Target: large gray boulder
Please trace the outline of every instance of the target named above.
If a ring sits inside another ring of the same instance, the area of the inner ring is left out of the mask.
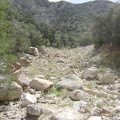
[[[50,89],[53,85],[53,82],[52,82],[48,80],[38,78],[34,78],[30,83],[30,87],[39,91],[46,91]]]
[[[113,84],[115,81],[114,74],[112,73],[107,73],[99,79],[99,83],[102,84]]]
[[[26,109],[27,110],[27,114],[32,116],[39,117],[43,112],[42,108],[38,107],[40,106],[32,105],[28,105]]]
[[[81,114],[77,111],[71,108],[65,108],[61,110],[56,113],[55,113],[51,116],[50,120],[84,120],[84,118],[82,114]]]
[[[83,78],[86,79],[94,79],[97,75],[99,73],[99,69],[95,67],[90,67],[92,68],[88,68],[83,74]]]
[[[29,85],[31,81],[31,79],[25,75],[24,74],[20,74],[17,80],[17,82],[20,86],[24,88],[25,87],[29,86]]]
[[[0,87],[0,101],[11,100],[17,99],[22,97],[21,96],[23,93],[22,87],[15,82],[14,82],[10,84],[6,83],[7,84],[1,84]]]
[[[76,75],[74,74],[70,74],[68,75],[67,75],[64,77],[60,79],[61,80],[57,82],[59,83],[56,84],[57,89],[64,88],[69,90],[73,90],[82,88],[83,84],[82,80]]]
[[[28,93],[26,93],[25,95],[24,93],[22,100],[21,98],[22,102],[22,107],[25,107],[31,104],[33,104],[37,102],[37,98],[35,96]]]

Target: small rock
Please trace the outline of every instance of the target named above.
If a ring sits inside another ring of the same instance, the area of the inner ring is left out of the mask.
[[[28,116],[29,115],[38,117],[43,113],[42,108],[39,107],[35,105],[29,105],[29,107],[28,105],[26,109],[27,111]]]
[[[53,99],[57,96],[54,94],[49,94],[51,95],[47,95],[46,98],[49,99]]]
[[[36,94],[36,91],[34,89],[30,89],[30,93],[34,95]]]
[[[61,58],[57,60],[57,63],[65,63],[65,60]]]
[[[24,87],[24,93],[30,93],[31,89],[30,91],[30,86],[26,87]]]
[[[25,66],[25,67],[30,65],[30,61],[26,58],[25,57],[21,57],[20,60],[21,65],[24,66]]]
[[[53,114],[51,118],[50,116],[50,120],[84,120],[84,116],[75,110],[70,108],[65,108],[61,110],[56,113]]]
[[[14,72],[20,69],[21,68],[21,64],[19,62],[16,62],[12,63],[13,70],[11,71]]]
[[[88,88],[84,86],[83,89],[83,91],[87,92],[87,93],[92,95],[96,95],[95,90],[88,89]]]
[[[31,82],[30,85],[31,88],[41,91],[46,91],[52,87],[53,86],[53,82],[52,82],[48,80],[38,78],[34,78]]]
[[[97,74],[95,78],[97,79],[95,80],[98,80],[102,77],[101,74]]]
[[[97,97],[104,98],[108,98],[108,94],[106,92],[96,91],[95,90],[95,95],[96,93]]]
[[[103,114],[109,114],[112,113],[108,110],[104,108],[103,108],[100,113]]]
[[[111,73],[107,73],[99,79],[99,83],[102,84],[113,84],[115,81],[114,76],[115,75]]]
[[[87,120],[101,120],[103,119],[99,116],[92,116]]]
[[[22,101],[22,105],[21,103],[22,107],[25,107],[31,104],[37,103],[36,102],[37,100],[35,96],[28,93],[24,94],[23,98],[21,99]]]
[[[47,115],[52,114],[53,114],[53,111],[51,109],[47,108],[43,108],[43,114]]]
[[[27,75],[22,74],[18,77],[17,82],[20,86],[24,88],[25,87],[29,86],[29,85],[31,81],[31,79],[26,76]]]
[[[104,102],[105,103],[103,99],[102,98],[100,99],[101,98],[97,99],[94,101],[94,106],[103,106]]]
[[[4,101],[4,105],[9,105],[10,101]]]
[[[35,96],[38,100],[42,97],[42,94],[39,92],[40,93],[36,93]]]
[[[97,107],[93,107],[91,110],[91,115],[96,116],[100,115],[101,113],[101,109],[100,109]]]
[[[119,83],[115,85],[115,89],[118,90],[120,90],[120,83]]]
[[[35,78],[39,78],[44,79],[45,78],[44,75],[35,75]]]
[[[70,98],[73,100],[77,101],[81,100],[85,100],[85,93],[81,90],[75,90],[70,93]]]
[[[74,102],[73,106],[75,110],[77,110],[78,112],[85,112],[85,109],[84,108],[87,107],[87,102],[81,100],[81,101]],[[82,110],[82,111],[81,110]],[[84,111],[83,111],[84,110]]]
[[[120,113],[120,106],[117,106],[117,107],[113,109],[113,113]]]
[[[56,77],[52,77],[51,76],[50,80],[54,81],[58,79]]]

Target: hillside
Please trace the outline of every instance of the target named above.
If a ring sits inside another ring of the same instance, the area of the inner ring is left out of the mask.
[[[41,22],[44,22],[48,24],[52,24],[55,28],[63,31],[82,32],[89,30],[89,23],[91,23],[91,18],[94,13],[99,14],[105,12],[110,4],[114,4],[113,3],[108,1],[102,0],[94,1],[81,4],[74,4],[67,2],[63,1],[54,3],[55,2],[50,2],[47,0],[14,0],[14,5],[24,12],[28,13],[32,15],[32,17]]]
[[[13,53],[26,52],[31,44],[31,46],[33,46],[38,47],[44,45],[49,47],[50,46],[58,48],[74,48],[78,46],[83,46],[88,45],[93,43],[93,39],[91,33],[91,28],[93,24],[93,22],[94,16],[106,13],[107,9],[114,3],[104,0],[99,0],[91,2],[89,2],[81,4],[74,4],[67,2],[63,2],[63,1],[55,3],[54,2],[50,2],[47,0],[11,0],[9,7],[7,9],[6,13],[9,23],[10,21],[11,26],[10,35],[13,41],[14,50],[12,50]]]

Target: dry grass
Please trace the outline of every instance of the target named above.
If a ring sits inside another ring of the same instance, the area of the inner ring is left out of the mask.
[[[68,74],[74,73],[73,69],[77,71],[78,73],[80,70],[80,65],[83,60],[84,62],[84,58],[85,60],[87,55],[88,55],[89,51],[85,49],[88,49],[88,48],[78,48],[70,50],[68,49],[59,50],[51,48],[47,48],[47,53],[48,51],[47,55],[50,56],[45,58],[47,59],[42,59],[33,61],[32,66],[29,66],[27,69],[27,75],[30,77],[34,77],[36,75],[44,75],[46,79],[50,79],[51,77],[55,77],[59,79],[60,78]],[[59,59],[63,59],[64,62],[63,63],[59,62],[58,63]],[[89,48],[90,49],[94,49],[91,47],[90,47]]]

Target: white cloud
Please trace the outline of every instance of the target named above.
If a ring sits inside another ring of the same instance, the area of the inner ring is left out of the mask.
[[[50,2],[54,2],[63,1],[71,1],[69,0],[49,0]]]

